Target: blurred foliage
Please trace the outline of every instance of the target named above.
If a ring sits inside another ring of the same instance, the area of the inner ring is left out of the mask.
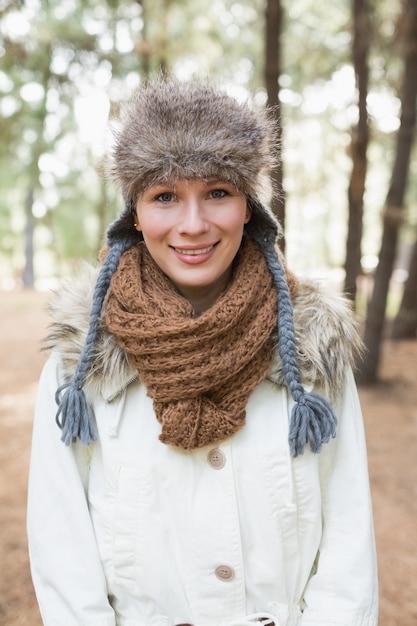
[[[120,211],[119,193],[97,175],[107,142],[105,127],[110,112],[135,89],[143,77],[162,68],[185,80],[194,75],[210,75],[242,97],[250,90],[259,102],[265,101],[263,82],[264,52],[264,0],[88,0],[2,0],[0,10],[0,276],[20,276],[24,263],[25,201],[31,189],[34,193],[36,272],[38,277],[66,274],[80,257],[95,258],[106,226]],[[283,152],[288,219],[287,224],[288,253],[301,270],[324,266],[341,266],[346,225],[350,130],[356,119],[354,82],[351,65],[351,26],[350,3],[318,3],[313,0],[287,0],[282,44],[284,72],[280,80],[284,131]],[[399,3],[392,0],[374,0],[373,9],[375,40],[372,45],[369,109],[372,121],[369,176],[366,196],[364,245],[369,255],[375,254],[379,243],[380,213],[388,183],[399,113],[398,91],[401,73],[400,53],[396,42],[400,40]],[[411,174],[409,224],[417,222],[417,177]],[[411,172],[417,173],[417,161],[415,149]]]

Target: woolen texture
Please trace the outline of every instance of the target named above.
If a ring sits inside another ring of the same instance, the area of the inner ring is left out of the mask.
[[[155,263],[143,243],[137,244],[124,253],[113,276],[105,312],[105,322],[143,381],[153,402],[156,417],[162,425],[160,438],[162,442],[188,450],[226,439],[242,428],[245,422],[245,409],[250,393],[267,375],[273,359],[273,344],[272,337],[277,325],[277,290],[262,253],[256,244],[246,237],[235,260],[231,282],[228,288],[212,306],[199,317],[195,317],[190,303],[180,295],[172,284]],[[290,290],[294,295],[297,284],[295,278],[291,277]]]

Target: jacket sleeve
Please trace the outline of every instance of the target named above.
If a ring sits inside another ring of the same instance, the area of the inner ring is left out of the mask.
[[[324,446],[320,455],[322,500],[323,531],[317,562],[317,569],[310,579],[304,594],[305,605],[301,626],[377,626],[378,609],[377,568],[372,511],[363,420],[353,373],[349,370],[344,391],[336,408],[338,419],[338,430],[336,438]]]
[[[107,598],[106,584],[88,508],[86,493],[88,477],[89,449],[76,444],[66,447],[60,440],[60,431],[55,421],[56,410],[55,391],[59,383],[57,373],[58,365],[57,358],[52,356],[44,367],[40,381],[35,413],[29,477],[27,529],[32,577],[44,626],[115,626],[115,616]]]

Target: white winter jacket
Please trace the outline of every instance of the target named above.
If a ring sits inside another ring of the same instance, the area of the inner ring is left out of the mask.
[[[304,327],[297,325],[304,340],[305,378],[316,377],[316,386],[333,398],[338,419],[338,434],[317,455],[308,450],[300,457],[290,458],[287,437],[292,401],[280,381],[279,362],[249,398],[245,427],[228,440],[189,453],[159,442],[160,427],[145,388],[114,345],[102,347],[112,352],[113,377],[103,375],[110,366],[98,355],[95,379],[90,381],[90,398],[99,434],[98,441],[84,449],[79,443],[65,448],[55,421],[55,390],[67,378],[85,330],[84,313],[66,307],[72,294],[61,296],[63,306],[56,309],[55,347],[41,377],[34,427],[28,503],[28,534],[33,580],[45,626],[174,626],[181,623],[197,626],[236,626],[269,618],[278,626],[377,626],[377,581],[372,515],[362,417],[350,367],[348,334],[354,333],[341,303],[334,303],[308,289],[299,296],[300,316],[306,315]],[[310,312],[319,311],[328,356],[322,364],[320,350],[313,350],[317,312],[311,325],[306,303],[311,301]],[[326,388],[324,372],[333,382]],[[61,313],[67,321],[65,328],[59,317]],[[334,372],[325,369],[333,362]]]

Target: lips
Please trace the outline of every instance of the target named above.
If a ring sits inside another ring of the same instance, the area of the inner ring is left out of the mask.
[[[172,246],[171,249],[178,260],[188,265],[197,265],[204,264],[212,258],[214,254],[219,242],[216,242],[211,244],[205,245],[181,247]]]
[[[190,248],[183,249],[185,248],[174,247],[174,250],[179,254],[184,255],[195,256],[209,253],[213,249],[216,244],[211,244],[211,245],[199,248],[189,249]]]

